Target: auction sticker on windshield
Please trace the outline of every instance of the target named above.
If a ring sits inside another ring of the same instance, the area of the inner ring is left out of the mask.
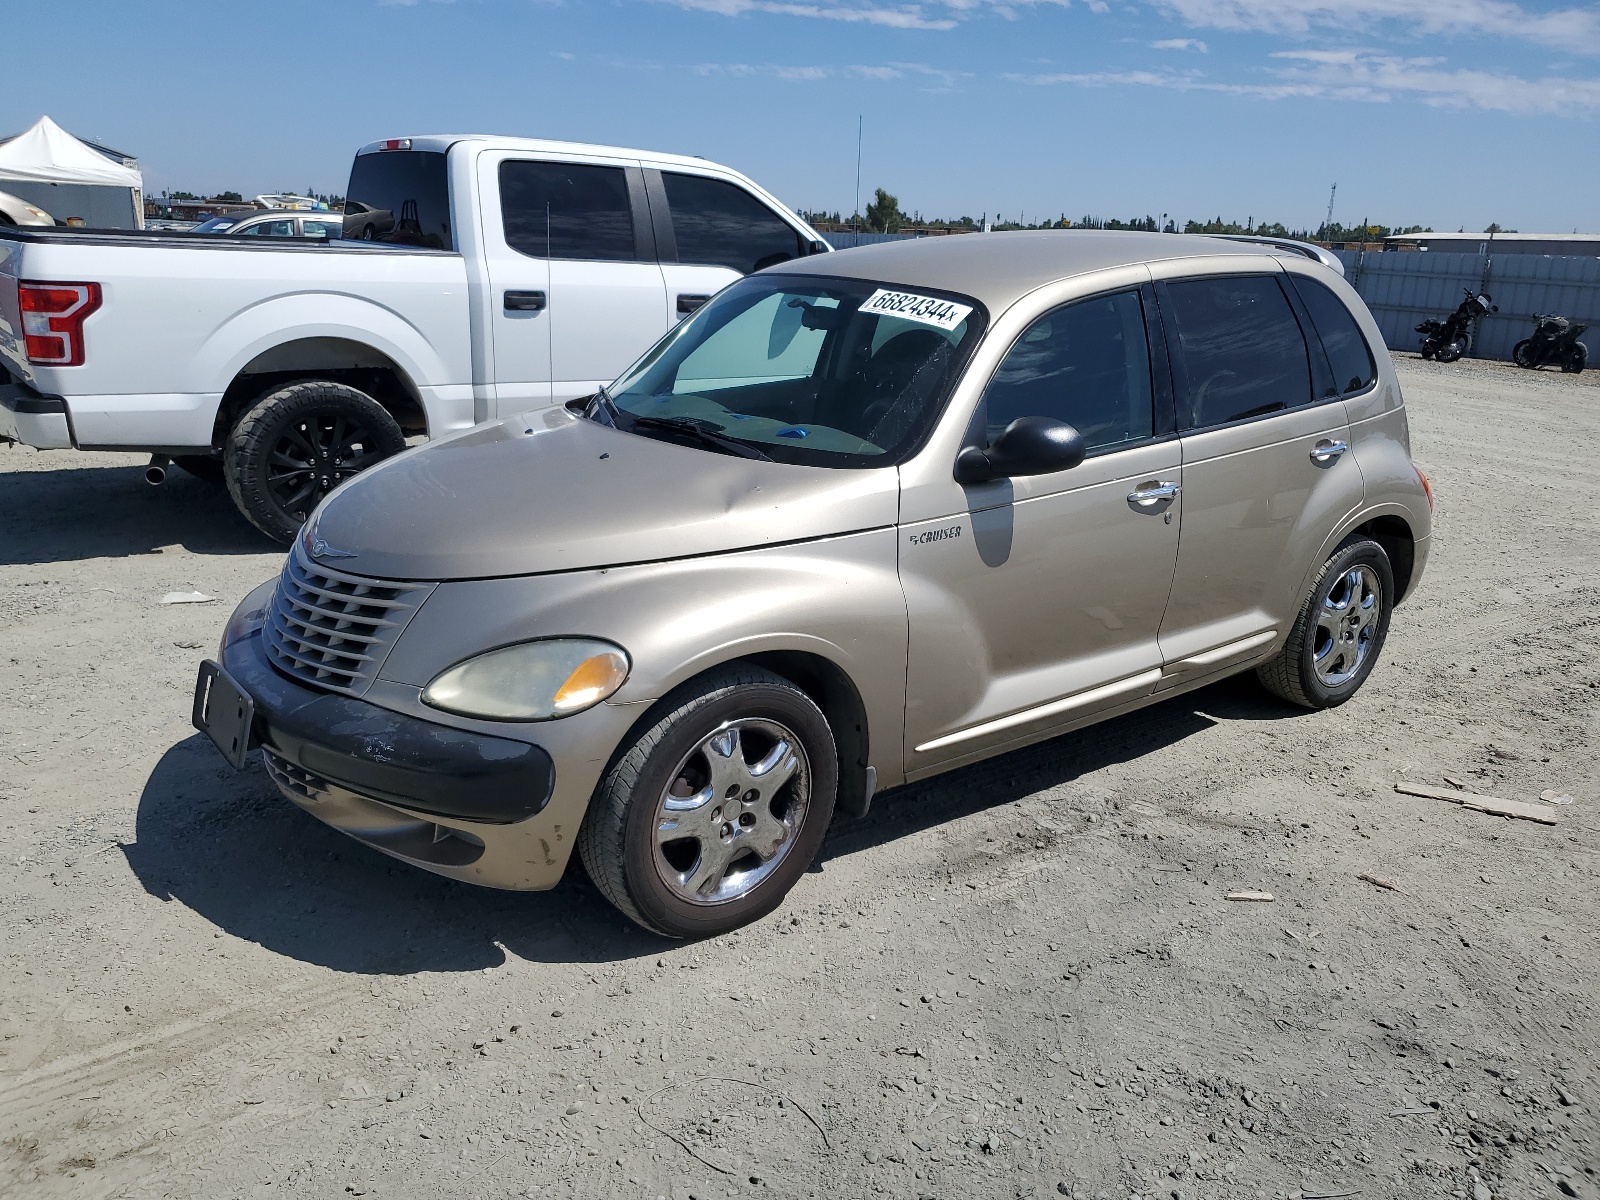
[[[972,312],[972,307],[937,298],[889,290],[879,288],[861,307],[860,312],[897,317],[931,325],[947,331],[955,329]]]

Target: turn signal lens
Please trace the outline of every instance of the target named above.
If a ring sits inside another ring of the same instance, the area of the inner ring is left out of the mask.
[[[571,715],[592,707],[613,695],[626,681],[631,665],[627,655],[620,647],[597,639],[563,638],[523,643],[487,652],[444,671],[423,690],[422,700],[433,707],[466,716],[500,720],[546,720]]]
[[[18,305],[21,313],[26,353],[31,364],[45,366],[78,366],[85,361],[83,326],[85,319],[101,306],[101,289],[98,283],[49,283],[23,280],[18,282]]]
[[[1433,511],[1435,502],[1430,480],[1422,470],[1414,465],[1414,469],[1424,491],[1430,510],[1430,515]]]

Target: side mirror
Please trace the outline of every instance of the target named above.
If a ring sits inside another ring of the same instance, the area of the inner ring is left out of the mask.
[[[1085,448],[1082,437],[1074,427],[1053,418],[1028,416],[1018,418],[1009,424],[987,449],[970,446],[963,449],[956,458],[954,477],[960,484],[976,484],[1000,478],[1039,475],[1074,468],[1085,458]]]

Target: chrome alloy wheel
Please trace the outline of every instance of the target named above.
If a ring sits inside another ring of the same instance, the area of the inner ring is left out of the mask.
[[[1367,659],[1382,616],[1383,594],[1378,574],[1368,565],[1356,565],[1335,580],[1322,603],[1316,619],[1313,649],[1313,666],[1318,679],[1326,688],[1338,688],[1355,676]]]
[[[663,883],[679,898],[697,905],[725,903],[748,894],[776,869],[793,847],[810,803],[811,770],[804,748],[795,734],[777,721],[752,718],[727,721],[707,736],[679,763],[657,805],[654,861]]]

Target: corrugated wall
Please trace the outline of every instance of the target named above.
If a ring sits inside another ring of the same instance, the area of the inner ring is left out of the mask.
[[[1591,326],[1583,341],[1600,353],[1600,258],[1515,254],[1481,255],[1428,252],[1375,252],[1339,251],[1348,279],[1366,301],[1391,349],[1416,350],[1422,340],[1413,327],[1427,317],[1443,317],[1461,302],[1465,288],[1487,290],[1500,310],[1478,321],[1470,353],[1472,357],[1509,360],[1513,345],[1533,332],[1533,314],[1559,314]]]

